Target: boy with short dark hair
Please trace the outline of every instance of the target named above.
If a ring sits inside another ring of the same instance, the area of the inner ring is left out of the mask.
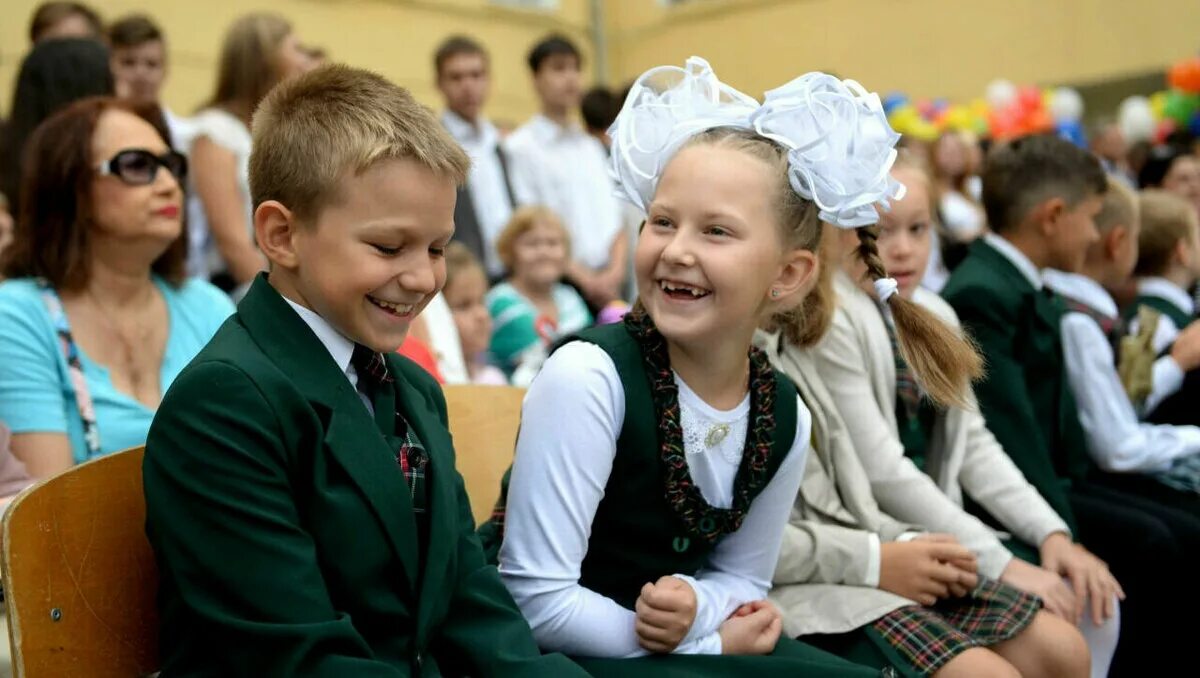
[[[161,108],[163,117],[169,129],[172,146],[184,149],[189,147],[193,131],[189,122],[175,115],[161,103],[161,92],[168,73],[168,58],[164,35],[160,27],[146,14],[131,14],[118,19],[110,25],[107,32],[111,50],[110,63],[118,96],[140,106]]]
[[[976,390],[989,429],[1029,480],[1073,529],[1075,537],[1109,564],[1129,595],[1122,613],[1122,639],[1115,666],[1173,666],[1183,641],[1170,620],[1170,609],[1179,603],[1178,582],[1184,580],[1184,564],[1200,556],[1200,527],[1191,516],[1093,483],[1094,470],[1065,368],[1061,330],[1063,301],[1046,288],[1041,271],[1047,268],[1076,273],[1083,268],[1089,248],[1100,239],[1094,220],[1102,208],[1108,181],[1096,158],[1068,142],[1048,135],[1022,138],[992,152],[983,173],[983,203],[992,231],[975,243],[942,292],[980,347],[988,369]]]
[[[577,47],[564,36],[551,35],[535,45],[528,55],[528,62],[541,106],[541,112],[509,136],[505,144],[512,160],[515,187],[520,203],[547,206],[562,219],[571,236],[573,260],[567,270],[567,280],[578,288],[594,310],[621,298],[625,281],[629,239],[623,227],[623,216],[610,175],[608,157],[603,145],[571,118],[580,105],[582,57]]]
[[[486,50],[472,38],[464,36],[450,36],[435,52],[434,63],[437,86],[443,97],[445,109],[441,116],[442,124],[467,152],[471,159],[469,179],[459,189],[455,210],[455,240],[461,242],[485,265],[489,278],[496,280],[506,272],[496,253],[495,242],[514,211],[517,201],[509,167],[510,161],[500,142],[501,138],[496,126],[482,113],[490,94],[490,62]]]
[[[331,65],[273,89],[255,115],[249,173],[257,244],[271,262],[270,274],[259,274],[234,315],[170,388],[151,426],[144,465],[148,533],[159,567],[163,675],[343,676],[582,675],[564,656],[540,656],[527,625],[492,567],[485,564],[449,435],[445,401],[436,383],[420,367],[394,354],[413,320],[445,282],[443,249],[452,236],[455,187],[467,175],[467,156],[408,92],[367,71]]]

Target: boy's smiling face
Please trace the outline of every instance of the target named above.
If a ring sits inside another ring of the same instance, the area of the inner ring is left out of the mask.
[[[411,321],[445,284],[444,249],[454,232],[455,183],[410,159],[383,160],[360,174],[348,173],[340,182],[337,196],[321,209],[314,223],[290,226],[290,253],[281,261],[272,256],[276,269],[286,273],[277,288],[294,291],[298,301],[318,313],[346,337],[379,352],[394,352],[405,339]],[[271,282],[277,283],[274,269]]]

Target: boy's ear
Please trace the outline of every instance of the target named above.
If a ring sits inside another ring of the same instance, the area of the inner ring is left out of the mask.
[[[1131,235],[1128,227],[1124,225],[1117,225],[1110,228],[1108,232],[1102,236],[1102,241],[1106,258],[1109,260],[1115,260],[1122,247]]]
[[[292,212],[278,201],[268,200],[259,205],[254,214],[254,223],[256,240],[259,248],[272,263],[287,269],[296,268],[298,261],[294,240],[298,225]]]
[[[1059,221],[1068,212],[1066,201],[1060,197],[1054,197],[1043,201],[1033,208],[1032,215],[1040,230],[1044,235],[1051,235],[1057,228]]]
[[[1192,260],[1193,249],[1191,244],[1187,238],[1181,238],[1176,244],[1173,252],[1172,261],[1186,267],[1190,267]]]

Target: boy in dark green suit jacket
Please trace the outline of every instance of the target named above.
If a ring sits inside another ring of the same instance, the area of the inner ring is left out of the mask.
[[[440,288],[446,275],[440,252],[452,235],[456,183],[463,181],[469,160],[432,117],[406,92],[373,73],[329,66],[280,86],[267,97],[255,116],[250,174],[258,245],[272,263],[269,275],[259,276],[231,319],[170,388],[151,427],[144,465],[148,533],[160,569],[161,649],[164,676],[278,676],[381,677],[457,675],[586,675],[563,656],[541,656],[524,619],[480,550],[461,476],[456,472],[444,400],[438,385],[417,366],[395,355],[411,320]]]
[[[988,427],[1029,480],[1071,526],[1077,539],[1109,564],[1129,596],[1122,610],[1122,638],[1114,667],[1170,666],[1177,658],[1170,655],[1182,649],[1168,610],[1177,603],[1184,564],[1196,535],[1186,516],[1093,483],[1095,468],[1088,454],[1076,407],[1066,376],[1060,330],[1064,303],[1043,285],[1041,270],[1048,267],[1075,273],[1081,269],[1089,246],[1100,237],[1093,219],[1099,211],[1108,182],[1095,158],[1060,138],[1041,136],[1021,139],[992,152],[983,175],[983,200],[992,232],[975,243],[942,292],[980,347],[986,363],[986,374],[975,390]]]

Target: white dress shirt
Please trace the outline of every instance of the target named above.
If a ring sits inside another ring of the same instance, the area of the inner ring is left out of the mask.
[[[1091,457],[1103,469],[1110,472],[1149,472],[1166,470],[1174,459],[1200,453],[1200,428],[1192,426],[1158,425],[1140,422],[1133,406],[1122,386],[1115,366],[1114,353],[1108,339],[1095,320],[1080,312],[1074,311],[1064,314],[1061,325],[1065,366]],[[1047,284],[1057,292],[1114,318],[1118,313],[1116,302],[1099,284],[1083,275],[1048,270],[1044,273]],[[1171,357],[1165,356],[1154,364],[1153,390],[1146,404],[1148,412],[1178,387],[1184,375]]]
[[[1029,258],[1014,245],[1006,239],[993,233],[987,233],[983,235],[984,241],[996,250],[1018,269],[1021,274],[1026,278],[1035,289],[1041,290],[1045,284],[1037,267]]]
[[[513,209],[497,150],[500,142],[498,131],[490,121],[481,118],[473,124],[451,111],[445,111],[441,117],[442,124],[468,154],[472,162],[466,187],[470,195],[485,247],[487,272],[493,276],[501,275],[505,270],[495,250],[495,241],[511,217]]]
[[[572,342],[553,353],[531,385],[524,402],[506,510],[506,534],[500,553],[500,575],[531,627],[540,648],[572,655],[613,658],[646,655],[635,634],[635,612],[579,584],[581,564],[587,553],[592,523],[608,482],[625,413],[624,393],[617,370],[608,354],[592,343]],[[781,546],[783,530],[801,483],[809,438],[811,415],[798,397],[798,418],[793,447],[768,485],[753,502],[739,531],[722,538],[695,577],[667,572],[688,582],[697,594],[697,613],[691,629],[675,654],[721,654],[719,626],[740,605],[767,597]],[[733,501],[733,483],[740,460],[749,413],[749,396],[735,409],[723,412],[706,404],[677,377],[687,466],[707,503],[727,509]],[[709,448],[703,442],[710,422],[730,426],[728,435]]]
[[[355,389],[367,409],[373,414],[373,406],[371,401],[358,387],[359,380],[356,369],[351,362],[354,349],[354,343],[338,331],[321,316],[314,311],[295,302],[285,296],[281,295],[288,304],[310,328]]]
[[[542,115],[537,115],[506,138],[505,145],[510,162],[510,175],[519,203],[547,206],[561,218],[571,237],[570,249],[574,259],[593,269],[601,269],[608,263],[613,243],[622,230],[622,212],[609,171],[607,155],[601,143],[577,125],[563,127]]]

